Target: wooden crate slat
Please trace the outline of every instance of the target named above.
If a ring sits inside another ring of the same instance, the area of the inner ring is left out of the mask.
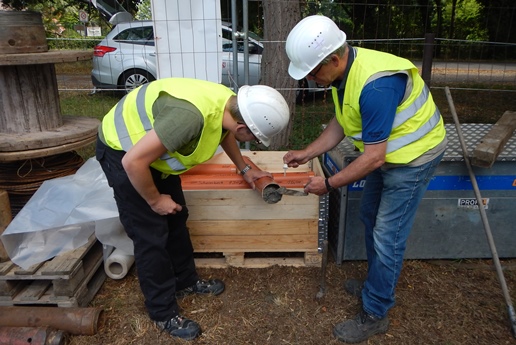
[[[25,281],[0,281],[0,301],[3,300],[10,300],[24,288],[29,282]]]
[[[104,268],[101,263],[96,270],[94,274],[87,282],[85,286],[85,292],[79,295],[77,299],[77,303],[79,307],[86,307],[89,303],[94,297],[101,287],[105,280],[107,276],[105,272]]]
[[[95,272],[96,268],[103,262],[103,252],[101,243],[97,241],[90,249],[86,256],[80,261],[80,268],[79,272],[68,279],[59,279],[53,280],[53,292],[54,296],[68,296],[66,297],[74,296],[78,288],[84,281],[88,281]]]
[[[250,189],[245,189],[241,190],[184,190],[187,207],[188,205],[189,211],[193,207],[231,206],[242,207],[244,200],[246,206],[253,206],[266,207],[273,213],[281,209],[283,205],[309,205],[314,206],[314,200],[316,203],[319,197],[314,195],[300,196],[283,196],[279,202],[274,204],[267,204],[258,192]],[[296,190],[303,191],[299,188],[292,188]]]
[[[192,243],[195,251],[201,252],[235,251],[258,252],[298,252],[312,250],[317,242],[317,235],[302,235],[298,236],[288,235],[282,235],[258,236],[254,237],[233,235],[231,236],[191,236]]]
[[[15,299],[21,301],[25,301],[34,302],[39,300],[43,295],[52,285],[50,281],[35,280],[26,287],[17,295]]]
[[[319,214],[318,208],[313,205],[301,205],[299,204],[285,205],[277,210],[281,212],[271,212],[271,207],[263,201],[264,205],[242,205],[238,207],[234,206],[221,206],[201,207],[197,208],[193,207],[189,207],[190,220],[226,220],[230,219],[237,220],[252,220],[275,219],[281,220],[286,219],[297,219],[301,218],[306,219],[317,219]],[[296,197],[300,198],[304,197]]]
[[[8,272],[14,267],[14,262],[13,264],[10,260],[2,263],[0,263],[0,275],[4,275]]]
[[[296,219],[292,220],[266,220],[240,221],[231,220],[211,221],[188,221],[187,223],[191,236],[224,236],[237,234],[241,236],[284,235],[316,235],[318,231],[318,220],[310,219]]]
[[[93,233],[86,244],[74,250],[72,250],[55,257],[51,260],[46,262],[44,266],[39,272],[43,275],[70,275],[74,270],[80,261],[82,259],[97,240]]]
[[[11,271],[13,274],[23,276],[21,275],[27,276],[31,276],[35,274],[39,269],[39,268],[43,266],[44,262],[40,263],[38,263],[33,265],[26,269],[24,269],[18,266],[15,266]]]

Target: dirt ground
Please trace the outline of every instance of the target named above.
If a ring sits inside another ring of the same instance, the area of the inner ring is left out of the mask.
[[[321,280],[321,270],[317,268],[274,267],[262,269],[237,268],[219,269],[198,269],[203,277],[222,278],[226,284],[226,291],[218,296],[189,296],[179,302],[184,314],[200,323],[204,334],[190,344],[278,344],[340,344],[332,335],[333,325],[354,316],[360,308],[359,300],[345,293],[342,286],[345,280],[352,277],[363,277],[366,267],[365,262],[345,262],[340,266],[330,259],[327,269],[326,292],[322,299],[316,299]],[[464,344],[516,344],[516,340],[512,337],[509,316],[497,275],[490,260],[434,261],[407,260],[398,283],[396,305],[389,313],[391,325],[387,333],[370,338],[367,344],[394,344],[398,345],[431,344],[453,345]],[[77,345],[94,344],[130,344],[147,345],[188,343],[159,332],[147,318],[134,268],[124,279],[116,281],[108,278],[90,306],[103,308],[97,335],[92,336],[77,336],[70,338],[69,344]],[[503,264],[505,277],[513,301],[516,297],[516,260],[504,260]]]
[[[365,277],[366,262],[346,261],[338,266],[330,254],[326,277],[327,290],[322,299],[315,299],[321,280],[321,268],[275,266],[262,269],[240,268],[214,269],[198,269],[202,277],[224,279],[227,291],[216,297],[191,296],[179,301],[184,315],[199,322],[204,332],[201,337],[188,343],[197,345],[218,344],[228,345],[249,344],[271,344],[275,345],[302,344],[340,344],[332,335],[334,325],[354,316],[360,308],[359,300],[346,294],[343,289],[345,279]],[[510,318],[499,280],[491,260],[470,259],[466,260],[410,260],[405,262],[396,292],[396,305],[389,313],[391,325],[387,333],[375,336],[363,343],[372,344],[405,345],[423,344],[448,345],[484,344],[489,345],[516,344],[511,332]],[[75,336],[68,339],[70,345],[102,344],[109,345],[136,344],[140,345],[181,344],[186,343],[159,332],[147,318],[134,267],[123,280],[107,279],[90,305],[103,309],[97,334],[92,336]],[[497,92],[459,91],[451,90],[461,122],[494,123],[507,110],[516,110],[516,97],[511,93]],[[505,278],[512,300],[516,300],[516,258],[502,261]],[[444,91],[439,89],[433,93],[447,123],[452,122]]]

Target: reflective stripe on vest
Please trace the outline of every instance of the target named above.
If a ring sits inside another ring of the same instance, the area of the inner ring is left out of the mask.
[[[115,127],[122,148],[126,153],[133,145],[126,124],[123,117],[123,106],[127,97],[124,97],[117,105],[115,110],[114,119]],[[150,121],[145,107],[146,91],[149,84],[147,83],[140,87],[137,93],[136,100],[137,111],[141,122],[146,132],[150,131],[153,127]],[[163,155],[159,158],[163,161],[173,170],[177,171],[186,170],[185,166],[175,158],[171,157],[168,152]]]
[[[391,153],[421,138],[430,132],[439,122],[441,115],[437,107],[436,110],[431,118],[422,126],[417,130],[411,133],[408,133],[403,136],[393,140],[389,140],[387,144],[386,153]],[[428,99],[429,93],[429,88],[425,85],[421,93],[409,107],[396,114],[393,122],[392,129],[396,128],[404,123],[416,114],[418,110],[422,108]],[[349,138],[355,141],[362,141],[362,132],[361,132]]]
[[[435,128],[435,126],[440,122],[441,115],[437,107],[436,110],[430,119],[422,126],[415,131],[393,140],[387,142],[387,148],[386,152],[388,153],[393,152],[409,144],[418,140],[423,137]]]

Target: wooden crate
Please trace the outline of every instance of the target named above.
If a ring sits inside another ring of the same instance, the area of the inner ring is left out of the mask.
[[[93,234],[86,245],[65,253],[45,262],[33,266],[25,270],[9,261],[0,264],[0,306],[31,305],[56,305],[60,307],[83,307],[89,303],[100,288],[106,277],[103,265],[103,253],[101,244]]]
[[[196,257],[196,264],[201,267],[223,267],[227,266],[248,267],[265,267],[273,265],[321,266],[322,256],[318,248],[319,237],[320,197],[315,195],[301,196],[283,196],[279,203],[269,204],[264,201],[259,192],[250,189],[185,190],[185,196],[190,215],[188,225]],[[261,152],[246,151],[242,153],[261,169],[274,173],[283,173],[283,163],[282,158],[286,152],[273,151]],[[319,161],[315,158],[312,162],[295,169],[288,169],[287,174],[313,171],[316,176],[323,175]],[[205,164],[227,164],[231,162],[225,154],[221,152]]]

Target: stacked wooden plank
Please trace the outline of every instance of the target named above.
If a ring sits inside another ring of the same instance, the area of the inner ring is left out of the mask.
[[[0,263],[0,306],[31,305],[56,305],[60,307],[83,307],[89,303],[105,280],[105,274],[102,263],[103,257],[102,246],[92,234],[87,244],[74,250],[69,251],[52,259],[33,266],[25,270],[10,261]]]
[[[504,146],[511,137],[516,129],[516,111],[506,111],[498,121],[493,126],[489,132],[481,139],[479,144],[475,148],[471,160],[471,164],[477,166],[485,168],[491,168],[504,148]]]

